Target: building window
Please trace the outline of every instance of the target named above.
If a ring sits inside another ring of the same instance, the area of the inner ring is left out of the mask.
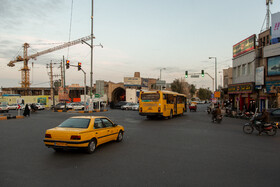
[[[247,74],[250,75],[251,73],[251,64],[253,63],[249,63],[248,66],[247,70]]]
[[[261,46],[265,46],[266,42],[265,43],[266,38],[264,36],[263,38],[263,45]]]
[[[244,65],[242,65],[242,75],[245,75],[246,74],[245,69],[246,66]]]
[[[262,38],[260,38],[259,43],[260,46],[262,46]]]
[[[238,66],[237,73],[237,77],[239,77],[240,76],[241,66]]]
[[[267,36],[267,44],[269,44],[270,43],[269,36],[268,34]]]
[[[233,76],[237,77],[237,68],[235,66],[233,69]]]

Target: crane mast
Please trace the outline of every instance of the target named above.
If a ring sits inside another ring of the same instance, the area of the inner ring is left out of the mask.
[[[22,74],[21,79],[21,87],[24,88],[29,88],[30,86],[30,70],[28,66],[28,61],[31,59],[36,59],[36,57],[62,49],[68,47],[81,43],[84,41],[90,40],[92,38],[94,39],[95,37],[90,35],[73,41],[68,42],[58,46],[45,50],[28,56],[28,48],[30,47],[28,43],[24,43],[23,46],[23,59],[21,56],[17,56],[15,60],[11,61],[7,64],[10,67],[14,67],[15,65],[15,63],[23,61],[24,63],[24,65],[22,69],[21,70]]]

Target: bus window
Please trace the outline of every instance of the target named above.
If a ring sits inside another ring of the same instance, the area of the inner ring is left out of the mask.
[[[167,104],[173,104],[174,102],[174,100],[173,95],[169,94],[167,96]]]
[[[158,102],[160,98],[160,94],[158,93],[151,93],[147,94],[142,94],[141,97],[142,102]]]

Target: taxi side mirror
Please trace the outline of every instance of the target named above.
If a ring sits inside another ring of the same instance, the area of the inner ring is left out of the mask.
[[[118,126],[118,124],[116,123],[114,123],[114,127]]]

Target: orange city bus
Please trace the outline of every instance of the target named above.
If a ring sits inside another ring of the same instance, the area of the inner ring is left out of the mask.
[[[139,101],[139,114],[142,116],[147,116],[147,118],[150,118],[154,116],[159,116],[171,118],[175,115],[183,115],[183,113],[187,111],[186,106],[186,95],[177,93],[178,92],[164,91],[142,91],[140,92]]]

